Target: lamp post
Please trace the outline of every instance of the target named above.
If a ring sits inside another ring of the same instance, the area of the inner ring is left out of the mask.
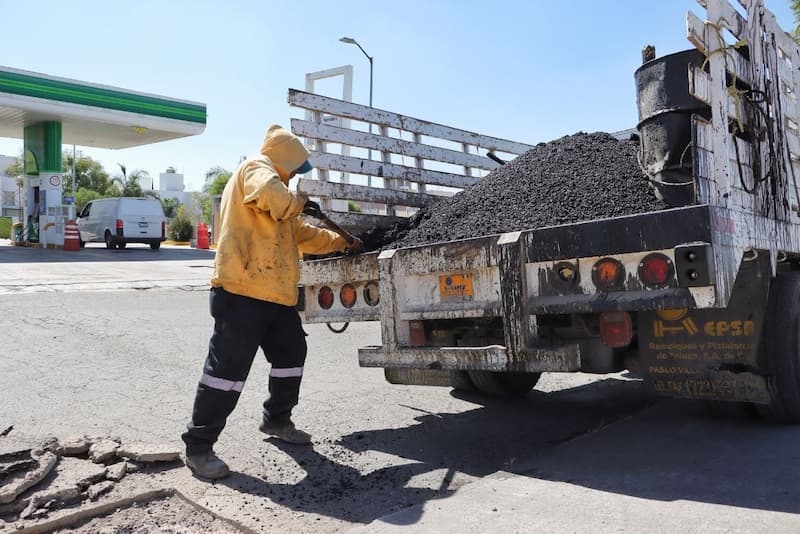
[[[373,105],[373,59],[356,40],[350,37],[343,37],[339,39],[339,41],[348,44],[353,44],[357,46],[367,58],[369,60],[370,68],[369,102],[370,109]],[[368,186],[371,186],[371,174],[368,177]],[[372,160],[372,151],[370,148],[369,153],[369,159]],[[372,134],[372,122],[369,123],[369,130]]]

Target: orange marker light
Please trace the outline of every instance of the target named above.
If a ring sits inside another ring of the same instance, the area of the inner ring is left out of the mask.
[[[345,308],[351,308],[355,305],[357,298],[357,293],[354,286],[351,284],[345,284],[340,291],[340,300],[342,304]]]
[[[592,279],[596,287],[602,291],[609,291],[621,289],[625,274],[624,267],[619,261],[613,258],[604,258],[595,263],[592,269]]]

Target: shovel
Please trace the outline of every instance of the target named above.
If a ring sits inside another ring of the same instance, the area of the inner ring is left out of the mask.
[[[354,245],[356,238],[329,218],[321,209],[318,203],[317,203],[308,199],[303,209],[303,213],[319,220],[326,226],[344,238],[348,245]]]

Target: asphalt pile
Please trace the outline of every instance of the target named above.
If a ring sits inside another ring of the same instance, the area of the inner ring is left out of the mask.
[[[656,196],[649,182],[637,163],[638,139],[619,140],[607,133],[586,133],[581,132],[546,143],[541,143],[490,173],[471,187],[422,209],[406,221],[387,230],[376,230],[362,236],[366,251],[414,246],[544,227],[661,210],[669,207]]]

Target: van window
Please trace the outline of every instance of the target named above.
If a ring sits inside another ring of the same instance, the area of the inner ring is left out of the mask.
[[[89,216],[92,204],[92,202],[89,202],[83,209],[80,214],[79,217],[80,218]]]

